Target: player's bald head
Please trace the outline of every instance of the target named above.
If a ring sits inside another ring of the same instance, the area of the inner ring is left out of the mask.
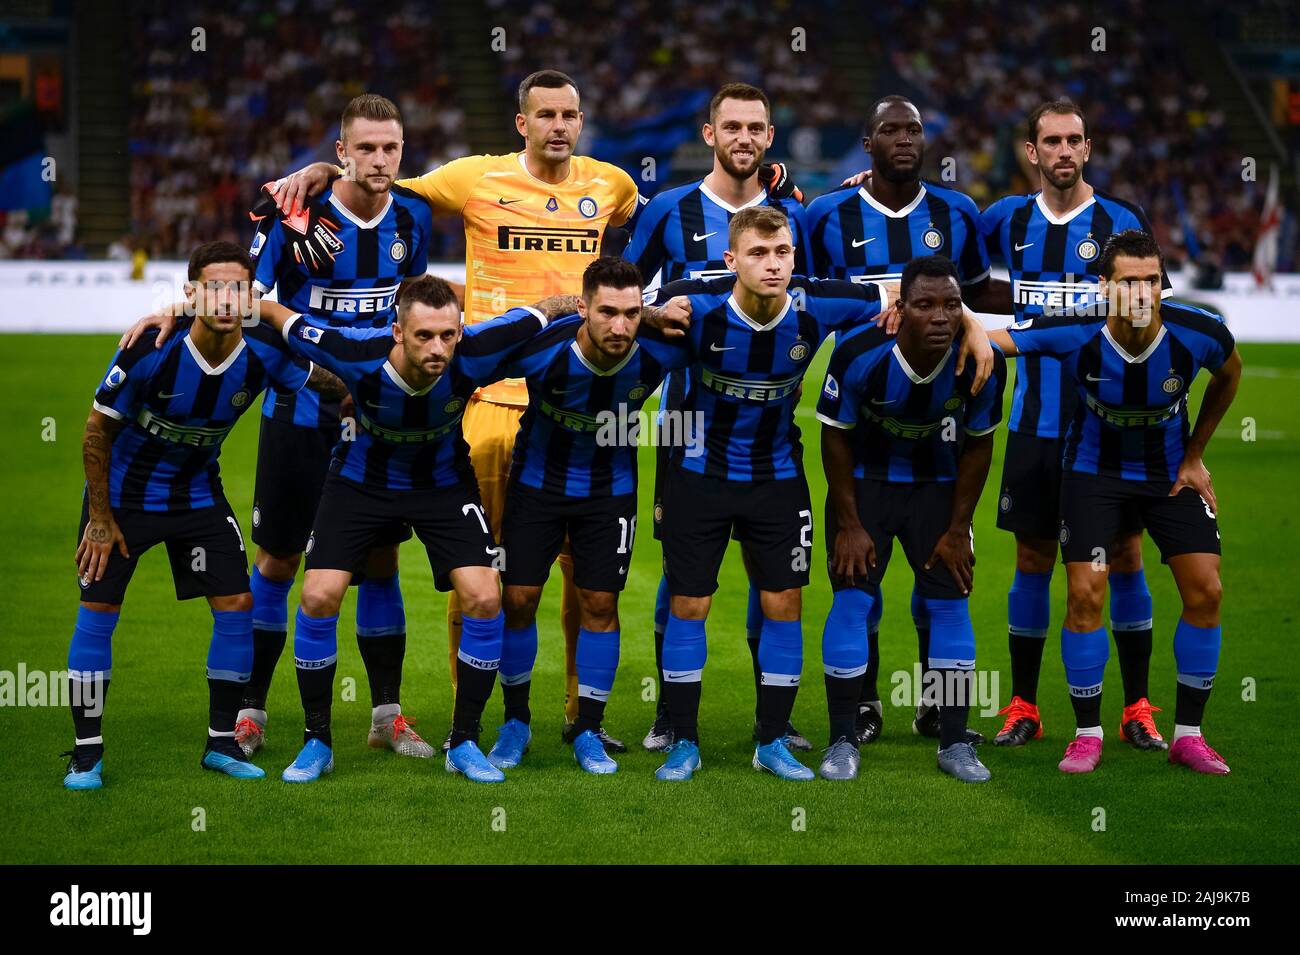
[[[892,114],[896,116],[914,115],[917,121],[921,121],[919,110],[908,98],[898,94],[890,94],[876,100],[869,109],[864,127],[864,136],[869,138],[874,134],[877,128],[887,115]]]

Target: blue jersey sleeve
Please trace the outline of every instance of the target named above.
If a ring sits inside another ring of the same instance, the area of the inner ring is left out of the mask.
[[[817,198],[808,207],[806,211],[808,275],[818,277],[826,277],[831,274],[832,262],[824,241],[824,223],[835,204],[829,194]]]
[[[638,342],[667,371],[682,369],[690,366],[695,359],[689,336],[668,339],[656,330],[643,326],[638,332]]]
[[[889,342],[889,336],[880,329],[871,326],[854,330],[838,337],[828,367],[816,408],[817,418],[825,424],[844,429],[856,427],[865,376],[875,365],[881,354],[888,350],[879,347]]]
[[[1066,315],[1044,316],[1011,325],[1007,330],[1019,354],[1043,353],[1060,357],[1069,355],[1082,347],[1099,333],[1105,325],[1105,319],[1090,315]]]
[[[953,212],[963,220],[965,225],[963,245],[956,255],[956,262],[963,286],[974,285],[987,279],[991,270],[990,258],[985,244],[979,211],[974,202],[962,194]]]
[[[250,348],[254,350],[265,367],[272,384],[282,392],[295,392],[303,387],[310,376],[312,365],[311,361],[293,352],[281,336],[268,324],[260,323],[255,326],[244,328],[243,334]]]
[[[413,247],[410,254],[407,277],[416,279],[428,272],[428,244],[433,229],[432,212],[427,202],[422,201],[412,207],[417,224],[412,237]]]
[[[254,262],[254,284],[258,292],[264,294],[272,290],[277,284],[284,244],[283,227],[278,217],[266,216],[259,223],[250,248],[250,255]]]
[[[157,329],[149,329],[129,350],[116,352],[94,396],[93,407],[105,415],[120,421],[134,420],[147,395],[150,380],[156,372],[167,349],[156,349],[154,344],[157,336]]]
[[[299,315],[289,320],[282,330],[283,338],[295,354],[317,363],[350,384],[360,375],[382,365],[387,359],[393,345],[391,326],[380,328],[335,327],[319,324],[304,316]]]
[[[667,195],[661,193],[643,205],[639,201],[632,238],[623,251],[623,258],[636,265],[641,274],[643,283],[650,284],[668,257],[663,238],[669,215],[674,205]]]
[[[795,247],[795,258],[794,273],[810,276],[814,274],[814,265],[809,233],[807,213],[803,206],[791,197],[780,204],[790,223],[793,243]]]
[[[1007,257],[1001,243],[1002,224],[1010,210],[1010,203],[1016,197],[1005,197],[993,203],[980,215],[979,222],[980,231],[985,247],[986,258],[1006,262]]]
[[[806,309],[826,334],[839,329],[858,327],[873,322],[886,307],[886,291],[876,282],[858,283],[841,280],[808,278],[791,281],[790,293],[797,309]]]
[[[964,427],[967,434],[978,436],[992,433],[1001,421],[1004,395],[1007,378],[1007,365],[1003,353],[994,345],[994,369],[989,379],[981,390],[967,402]]]
[[[460,372],[483,386],[507,376],[508,366],[522,347],[547,326],[547,320],[542,313],[530,307],[518,307],[487,321],[465,326],[454,359]]]

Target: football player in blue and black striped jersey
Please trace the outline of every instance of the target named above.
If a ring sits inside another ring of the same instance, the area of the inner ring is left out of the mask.
[[[331,326],[272,304],[262,306],[263,318],[281,331],[290,349],[327,367],[343,380],[354,399],[358,429],[354,440],[337,442],[306,551],[307,569],[295,626],[295,663],[306,719],[305,746],[281,777],[290,782],[309,782],[332,770],[331,701],[336,659],[338,609],[354,574],[363,570],[374,544],[409,526],[425,546],[438,590],[457,590],[464,608],[464,629],[458,656],[457,692],[446,768],[479,782],[499,782],[505,777],[477,748],[481,712],[491,693],[500,659],[503,623],[498,574],[503,561],[485,519],[460,421],[475,389],[501,378],[506,362],[554,316],[572,311],[572,298],[512,310],[499,318],[462,328],[457,297],[446,281],[426,274],[403,290],[396,321],[386,329]]]
[[[857,329],[838,337],[818,403],[828,493],[826,512],[828,562],[834,598],[823,633],[823,659],[831,732],[820,773],[825,779],[850,780],[858,775],[857,706],[871,657],[867,621],[897,537],[915,576],[915,590],[928,625],[923,632],[924,702],[939,715],[938,767],[965,782],[982,782],[990,778],[967,736],[966,723],[973,685],[975,639],[968,606],[974,566],[972,517],[991,463],[994,430],[1001,419],[1006,362],[996,353],[992,379],[975,394],[973,367],[956,374],[957,331],[963,310],[958,268],[942,255],[911,259],[901,274],[897,340],[875,327]]]
[[[1101,690],[1110,644],[1100,618],[1116,539],[1131,514],[1139,518],[1173,573],[1184,606],[1172,640],[1177,670],[1175,729],[1168,760],[1209,774],[1227,774],[1229,766],[1201,737],[1202,717],[1216,673],[1220,649],[1220,540],[1216,517],[1217,503],[1204,458],[1206,446],[1235,395],[1242,369],[1233,337],[1218,315],[1162,299],[1163,260],[1156,242],[1145,230],[1129,229],[1112,236],[1099,255],[1098,274],[1105,284],[1101,303],[1058,317],[1037,317],[992,335],[1005,352],[1056,356],[1077,397],[1065,440],[1059,538],[1070,594],[1060,643],[1078,731],[1059,766],[1064,773],[1090,773],[1099,763],[1102,749]],[[1201,368],[1211,373],[1194,429],[1189,429],[1187,408],[1192,380]]]
[[[696,455],[674,446],[663,505],[664,564],[672,597],[661,664],[674,739],[657,777],[667,780],[688,780],[699,766],[698,713],[705,647],[705,622],[717,584],[717,573],[733,528],[750,553],[752,581],[760,590],[763,616],[760,644],[760,734],[753,766],[787,779],[812,779],[813,773],[791,756],[784,738],[802,667],[801,590],[808,580],[813,521],[794,410],[799,385],[817,347],[833,332],[873,322],[888,305],[888,293],[880,286],[792,277],[795,252],[787,219],[777,208],[754,207],[732,217],[726,262],[737,278],[675,282],[658,291],[657,304],[689,313],[688,342],[695,356],[682,412],[701,413],[705,439]],[[973,320],[967,323],[967,340],[984,342],[983,329]]]
[[[1087,300],[1096,293],[1103,246],[1113,234],[1129,229],[1152,232],[1141,207],[1093,188],[1082,176],[1092,148],[1083,110],[1067,100],[1042,103],[1028,118],[1027,160],[1039,171],[1039,192],[1000,199],[983,212],[982,224],[990,254],[1008,265],[1016,320],[1025,320]],[[1056,539],[1063,439],[1075,409],[1075,387],[1054,356],[1036,353],[1018,357],[997,525],[1016,534],[1017,565],[1008,600],[1012,695],[1004,726],[994,741],[1001,745],[1021,745],[1042,735],[1036,693],[1042,653],[1050,618],[1049,587],[1058,548]],[[1120,538],[1111,546],[1111,621],[1124,685],[1125,703],[1120,735],[1140,749],[1163,749],[1167,745],[1157,730],[1147,694],[1152,638],[1152,601],[1143,570],[1141,551],[1142,524],[1133,510],[1120,527]],[[1162,296],[1172,294],[1167,276],[1161,276]]]
[[[216,241],[197,248],[189,261],[186,297],[195,320],[157,349],[153,332],[115,354],[95,396],[82,443],[86,482],[77,555],[81,602],[69,652],[75,743],[64,785],[75,790],[102,786],[103,738],[101,732],[104,697],[111,675],[111,642],[126,591],[142,554],[158,543],[167,548],[178,599],[206,596],[213,612],[213,628],[208,657],[209,729],[201,766],[239,778],[260,778],[264,771],[251,764],[234,739],[236,714],[252,669],[252,606],[245,548],[239,525],[223,493],[218,463],[222,443],[240,417],[269,385],[290,393],[308,383],[337,399],[345,393],[336,377],[288,354],[268,328],[242,326],[252,309],[252,263],[243,247]]]
[[[871,174],[854,177],[848,186],[819,197],[808,206],[808,222],[813,275],[859,282],[880,281],[895,289],[905,266],[915,258],[939,253],[951,260],[957,268],[964,305],[981,312],[1010,312],[1010,293],[1006,281],[990,278],[990,265],[981,233],[978,206],[962,192],[922,178],[926,144],[924,120],[914,103],[897,94],[879,98],[869,111],[862,147],[872,158]],[[880,593],[873,593],[868,627],[871,663],[863,683],[856,724],[859,744],[874,742],[883,728],[883,711],[877,681],[879,667],[878,628],[883,606]],[[918,657],[924,667],[929,631],[922,598],[914,591],[912,605],[918,640]],[[917,733],[936,739],[939,735],[938,712],[931,706],[920,706],[912,727]],[[984,737],[970,729],[968,738],[981,743]]]
[[[503,770],[518,765],[531,740],[529,694],[537,647],[536,611],[552,562],[567,538],[569,543],[581,614],[576,653],[578,705],[574,744],[575,759],[585,771],[600,774],[618,770],[598,732],[618,665],[620,641],[618,598],[627,581],[637,524],[637,444],[662,434],[642,420],[641,407],[670,369],[686,367],[693,358],[682,340],[669,340],[643,327],[641,277],[635,266],[623,259],[602,256],[586,268],[576,313],[557,319],[518,352],[507,368],[508,376],[527,380],[529,400],[514,448],[501,540],[507,558],[503,575],[506,622],[500,676],[505,702],[505,721],[488,759]]]
[[[762,162],[775,137],[769,99],[761,89],[745,83],[727,83],[713,95],[701,136],[714,153],[713,169],[704,179],[657,193],[639,212],[632,238],[622,254],[637,266],[648,288],[684,279],[704,279],[731,275],[724,262],[730,218],[742,209],[763,205],[779,207],[788,217],[795,248],[797,274],[812,275],[804,210],[799,190],[789,182],[785,168]],[[746,630],[753,664],[756,698],[761,674],[757,654],[762,618],[757,589],[750,586]],[[672,738],[661,685],[655,720],[642,745],[650,751],[664,750]],[[666,578],[661,578],[656,600],[655,621],[656,661],[661,660],[669,597]],[[685,373],[670,373],[661,396],[660,408],[674,412],[680,409],[687,381]],[[659,446],[656,456],[655,513],[661,510],[663,483],[667,468],[667,447]],[[808,750],[811,746],[792,724],[787,732],[792,748]],[[770,169],[787,184],[781,189],[763,171]],[[653,529],[656,539],[661,533],[657,520]]]

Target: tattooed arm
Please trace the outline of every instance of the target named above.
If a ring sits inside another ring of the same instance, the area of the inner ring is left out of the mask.
[[[579,295],[565,295],[561,294],[548,297],[535,303],[531,306],[541,312],[546,318],[548,322],[563,316],[576,313],[579,299]]]
[[[85,474],[89,519],[75,557],[79,576],[88,582],[102,579],[114,546],[120,551],[123,557],[129,557],[124,537],[116,523],[110,506],[109,493],[109,471],[113,438],[121,428],[121,423],[97,410],[92,410],[86,424],[83,440],[83,465]]]
[[[349,390],[346,384],[338,377],[317,363],[313,363],[311,373],[305,385],[318,392],[324,397],[338,401],[343,401],[349,394]]]

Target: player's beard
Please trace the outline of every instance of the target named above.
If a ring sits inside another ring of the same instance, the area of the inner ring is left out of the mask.
[[[1059,171],[1054,168],[1049,171],[1048,178],[1054,188],[1063,192],[1072,189],[1080,180],[1082,173],[1082,167],[1076,164],[1069,172]]]
[[[381,184],[372,181],[369,176],[357,178],[356,184],[361,190],[371,195],[383,195],[389,192],[393,181],[391,177],[386,177]]]
[[[903,184],[918,181],[923,161],[923,152],[917,149],[917,161],[911,169],[902,169],[887,161],[879,164],[878,171],[883,179],[895,184]]]
[[[741,181],[748,179],[756,174],[765,156],[765,149],[754,146],[753,151],[753,159],[747,169],[740,168],[732,161],[729,148],[726,150],[715,148],[715,155],[723,169],[730,176]]]

